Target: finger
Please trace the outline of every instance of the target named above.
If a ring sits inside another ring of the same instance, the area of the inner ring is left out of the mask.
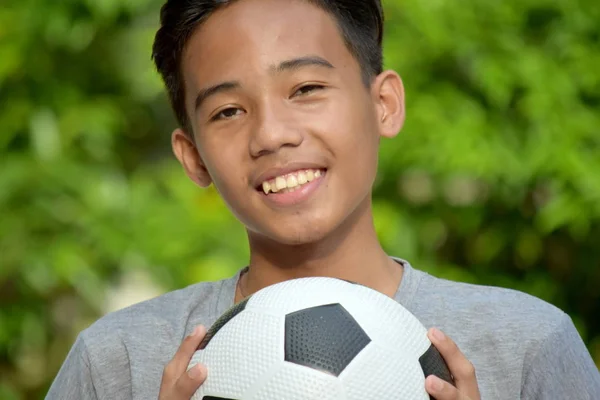
[[[177,398],[186,399],[190,399],[198,389],[205,381],[207,376],[207,372],[206,367],[201,364],[196,364],[186,372],[181,375],[175,384],[174,390]]]
[[[473,365],[462,353],[454,341],[438,329],[433,328],[428,331],[428,336],[434,345],[438,350],[442,356],[454,378],[457,389],[466,394],[474,399],[479,398],[479,392],[477,382],[475,369]]]
[[[463,394],[455,387],[449,383],[433,375],[431,375],[426,378],[425,384],[427,392],[436,400],[471,400],[467,395]]]
[[[185,372],[195,352],[206,333],[206,328],[203,326],[197,326],[190,335],[185,338],[170,362],[165,369],[165,374],[166,374],[175,379],[177,378]]]

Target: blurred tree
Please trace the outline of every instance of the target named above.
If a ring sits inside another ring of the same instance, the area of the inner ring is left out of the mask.
[[[39,0],[4,0],[0,12],[0,343],[0,399],[42,399],[77,333],[100,315],[130,303],[199,281],[230,277],[247,259],[244,231],[212,189],[202,191],[190,184],[170,154],[168,134],[175,125],[160,81],[150,61],[150,48],[157,25],[160,0],[68,0],[59,2]],[[379,235],[389,253],[409,259],[415,266],[445,278],[516,288],[543,298],[570,313],[595,358],[600,363],[600,73],[600,4],[594,1],[511,0],[500,3],[466,0],[458,8],[452,3],[384,0],[387,15],[386,64],[403,75],[407,93],[407,125],[398,138],[383,143],[379,178],[375,191],[375,212]]]

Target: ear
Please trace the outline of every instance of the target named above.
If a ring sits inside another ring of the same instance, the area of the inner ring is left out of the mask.
[[[392,138],[396,136],[403,127],[405,119],[405,106],[404,89],[402,81],[399,75],[395,71],[389,70],[383,72],[375,78],[371,87],[372,96],[375,102],[378,115],[379,128],[381,136],[388,138]]]
[[[176,129],[172,134],[172,148],[175,155],[184,168],[188,177],[198,185],[202,187],[207,187],[213,182],[204,164],[195,144],[189,136],[181,129]]]

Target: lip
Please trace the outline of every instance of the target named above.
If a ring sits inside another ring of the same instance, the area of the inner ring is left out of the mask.
[[[279,167],[270,168],[260,174],[257,178],[253,180],[253,188],[260,190],[262,187],[263,182],[274,179],[278,176],[284,175],[303,170],[307,170],[312,169],[327,170],[324,166],[320,164],[307,162],[292,162]]]
[[[292,192],[282,193],[283,192],[271,193],[267,195],[262,192],[257,193],[267,202],[277,207],[282,207],[298,205],[312,197],[328,176],[328,171],[325,171],[320,177],[316,178],[312,181],[305,184],[298,189]]]

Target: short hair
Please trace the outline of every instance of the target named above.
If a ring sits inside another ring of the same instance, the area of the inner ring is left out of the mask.
[[[239,0],[168,0],[161,8],[160,19],[160,27],[156,34],[152,50],[152,58],[168,92],[170,102],[179,125],[191,135],[190,126],[185,107],[185,96],[181,64],[183,52],[190,38],[199,25],[217,10]],[[348,49],[360,65],[363,82],[368,88],[373,77],[381,73],[383,67],[382,44],[384,15],[380,0],[304,0],[319,7],[333,16]]]

